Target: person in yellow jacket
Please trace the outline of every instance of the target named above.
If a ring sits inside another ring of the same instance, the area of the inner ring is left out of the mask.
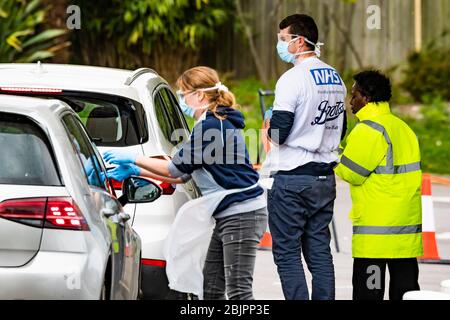
[[[351,101],[352,111],[359,121],[347,138],[347,144],[341,156],[340,162],[335,168],[335,173],[344,180],[349,183],[353,205],[349,216],[353,222],[352,253],[354,259],[353,272],[353,300],[382,300],[384,296],[386,264],[390,273],[389,296],[390,300],[401,300],[405,292],[419,289],[418,278],[419,274],[417,258],[423,254],[422,239],[421,184],[420,151],[417,137],[407,124],[390,112],[389,101],[391,97],[391,85],[389,79],[378,71],[365,71],[355,75]]]

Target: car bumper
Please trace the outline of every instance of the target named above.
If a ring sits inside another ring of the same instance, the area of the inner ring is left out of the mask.
[[[76,253],[44,252],[40,251],[27,265],[21,267],[11,268],[6,268],[0,267],[0,299],[25,299],[29,300],[40,299],[58,300],[67,299],[99,299],[102,285],[103,285],[103,277],[95,274],[92,269],[88,264],[88,255],[84,253]]]

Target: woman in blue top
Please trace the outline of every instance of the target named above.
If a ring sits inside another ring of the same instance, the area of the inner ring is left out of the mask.
[[[184,182],[192,178],[204,195],[217,195],[215,209],[211,213],[217,222],[210,243],[203,272],[204,278],[204,299],[224,299],[226,294],[228,298],[244,300],[253,299],[252,287],[254,266],[257,246],[266,229],[267,221],[266,201],[262,189],[258,184],[259,175],[252,166],[242,133],[245,124],[243,114],[236,109],[235,97],[220,81],[216,71],[207,67],[195,67],[184,72],[177,81],[178,93],[183,112],[197,119],[189,140],[185,142],[171,161],[127,154],[119,151],[109,151],[104,154],[105,161],[121,165],[108,173],[111,178],[122,180],[131,174],[144,175],[148,172],[173,179],[178,182]],[[231,189],[239,191],[225,195]]]

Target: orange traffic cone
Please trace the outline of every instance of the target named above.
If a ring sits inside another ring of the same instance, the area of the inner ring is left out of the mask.
[[[268,228],[267,229],[262,238],[259,244],[259,245],[258,249],[263,250],[271,250],[272,248],[272,238]]]
[[[440,260],[437,245],[435,233],[435,225],[433,205],[432,195],[432,191],[431,178],[429,174],[423,174],[422,183],[422,229],[423,241],[424,255],[418,259],[425,260]]]

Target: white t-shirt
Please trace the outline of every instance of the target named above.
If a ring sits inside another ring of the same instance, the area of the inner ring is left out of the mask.
[[[336,70],[316,57],[310,57],[301,61],[281,76],[276,85],[274,111],[288,111],[295,114],[294,122],[289,135],[283,145],[274,145],[268,156],[271,172],[282,170],[291,170],[309,162],[317,162],[330,163],[338,160],[338,149],[340,142],[344,119],[345,105],[345,99],[347,92],[344,82]]]

